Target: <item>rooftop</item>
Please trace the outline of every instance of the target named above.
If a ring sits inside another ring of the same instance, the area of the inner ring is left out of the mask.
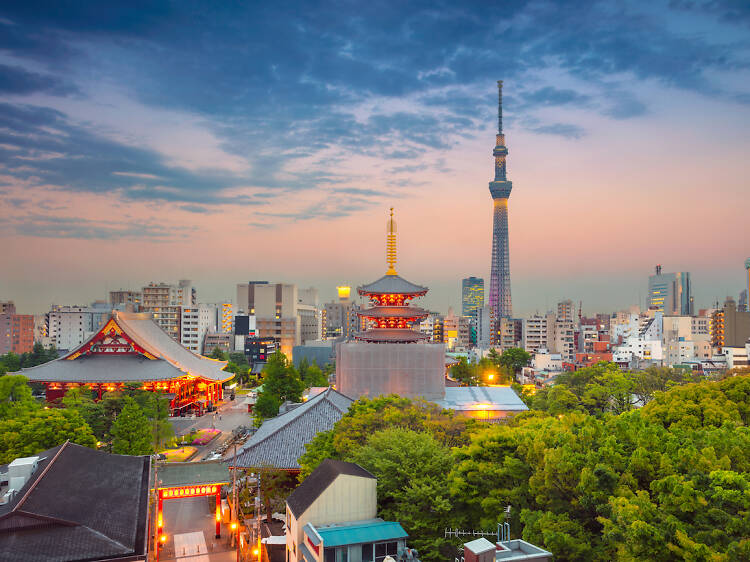
[[[426,294],[429,288],[417,285],[410,282],[397,275],[384,275],[383,277],[369,284],[358,287],[358,292],[360,295],[371,294],[408,294],[418,296]]]
[[[364,521],[338,524],[315,527],[316,532],[323,540],[324,547],[331,547],[403,539],[407,538],[408,534],[398,522],[385,521],[381,519],[373,519]]]
[[[285,413],[265,421],[234,458],[229,461],[230,466],[253,468],[268,466],[289,470],[300,470],[298,459],[305,451],[305,447],[319,432],[330,430],[349,408],[353,401],[335,390],[330,388],[320,393],[301,405]]]
[[[330,459],[325,459],[288,497],[286,503],[290,510],[298,519],[314,502],[334,481],[340,475],[344,474],[366,478],[375,479],[373,475],[359,465],[352,463]]]
[[[488,387],[459,387],[445,386],[445,398],[436,402],[444,408],[462,411],[484,411],[491,410],[514,411],[525,411],[529,409],[511,387],[506,386]]]
[[[150,457],[112,455],[67,442],[62,445],[39,453],[39,462],[37,467],[17,493],[7,504],[0,506],[0,559],[29,562],[131,558],[145,555]]]

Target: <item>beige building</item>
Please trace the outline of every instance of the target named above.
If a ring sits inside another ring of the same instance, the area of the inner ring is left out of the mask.
[[[291,358],[294,346],[321,339],[322,335],[322,314],[319,307],[317,288],[298,289],[295,284],[271,283],[263,281],[255,281],[237,285],[237,308],[256,318],[257,335],[264,338],[269,337],[274,339],[284,354]]]
[[[150,283],[142,288],[140,310],[147,313],[151,313],[155,322],[176,341],[181,341],[181,320],[183,307],[193,307],[196,303],[196,292],[190,280],[180,280],[177,285],[162,283]]]
[[[377,482],[374,476],[356,464],[326,458],[287,498],[286,509],[287,532],[286,537],[287,560],[291,562],[326,562],[330,560],[353,562],[381,560],[389,554],[395,560],[399,553],[406,549],[406,534],[400,524],[377,519]]]

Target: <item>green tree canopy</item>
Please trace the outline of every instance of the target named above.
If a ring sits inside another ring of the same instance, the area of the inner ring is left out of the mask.
[[[112,425],[112,451],[117,454],[136,455],[145,455],[153,452],[151,425],[143,410],[138,405],[133,398],[127,397],[123,408]]]
[[[255,407],[256,413],[262,417],[271,417],[276,415],[281,404],[286,401],[299,402],[305,389],[305,385],[297,372],[284,355],[278,349],[269,359],[263,369],[263,389],[258,395]]]

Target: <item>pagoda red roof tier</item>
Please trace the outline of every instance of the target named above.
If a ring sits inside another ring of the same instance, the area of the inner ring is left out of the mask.
[[[354,338],[360,341],[375,343],[413,343],[427,339],[427,336],[416,331],[408,329],[398,329],[376,328],[357,333]]]
[[[429,315],[429,312],[421,308],[409,306],[377,306],[357,311],[357,315],[369,318],[396,318],[411,319],[415,320],[425,318]]]

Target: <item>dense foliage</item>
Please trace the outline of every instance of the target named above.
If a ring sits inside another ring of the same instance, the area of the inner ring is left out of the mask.
[[[652,369],[638,373],[623,373],[608,363],[561,376],[555,386],[527,398],[532,409],[502,426],[463,421],[422,403],[394,397],[358,401],[330,432],[318,435],[300,461],[305,476],[327,456],[357,462],[377,476],[380,515],[402,523],[423,560],[451,560],[459,543],[442,537],[444,527],[495,528],[507,505],[512,506],[510,520],[512,533],[553,552],[556,560],[697,560],[730,561],[750,558],[750,376],[739,376],[716,382],[691,383],[694,376],[683,371]]]
[[[500,355],[493,348],[488,355],[477,362],[469,362],[465,357],[460,357],[457,363],[451,367],[450,372],[452,378],[466,385],[499,384],[508,384],[513,382],[515,374],[528,364],[531,355],[521,348],[511,348],[506,350]]]
[[[58,352],[54,347],[46,348],[40,343],[35,343],[31,352],[26,352],[20,355],[11,352],[4,355],[0,355],[0,375],[9,372],[15,372],[21,369],[36,366],[58,358]]]
[[[5,375],[0,378],[0,463],[7,463],[18,457],[30,456],[44,450],[61,444],[67,440],[86,446],[92,447],[96,446],[96,439],[88,425],[80,413],[74,410],[64,410],[44,408],[33,398],[26,378],[20,375]]]
[[[314,386],[328,386],[328,378],[314,362],[311,366],[305,359],[300,364],[300,370],[296,369],[283,353],[278,350],[270,356],[262,371],[262,390],[258,393],[258,397],[255,405],[256,423],[260,423],[262,419],[277,415],[280,407],[285,401],[294,402],[299,402],[305,389]]]

